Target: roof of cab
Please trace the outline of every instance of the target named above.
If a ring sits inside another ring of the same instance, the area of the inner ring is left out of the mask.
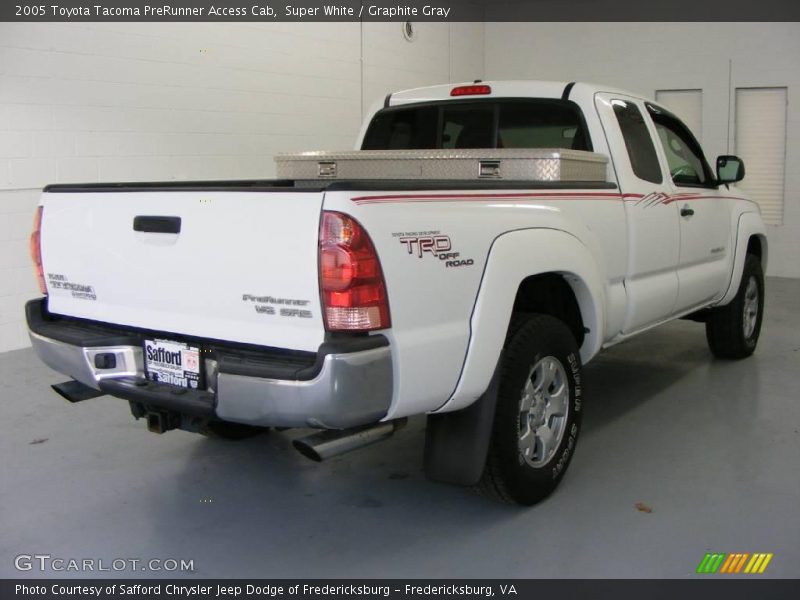
[[[395,92],[387,96],[385,106],[396,106],[406,104],[457,99],[502,97],[545,98],[567,98],[573,90],[579,90],[583,93],[609,92],[622,94],[633,97],[641,97],[641,95],[612,87],[580,82],[529,80],[498,80],[494,81],[485,81],[453,83],[409,89]],[[450,93],[456,87],[476,84],[485,85],[491,87],[491,93],[473,96],[467,95],[453,98]]]

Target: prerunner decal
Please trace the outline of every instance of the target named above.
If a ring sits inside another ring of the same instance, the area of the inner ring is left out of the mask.
[[[267,295],[263,296],[257,296],[249,294],[242,294],[242,301],[246,303],[253,303],[256,313],[266,315],[276,315],[280,317],[297,318],[313,318],[313,312],[302,307],[310,305],[310,300],[278,298]]]

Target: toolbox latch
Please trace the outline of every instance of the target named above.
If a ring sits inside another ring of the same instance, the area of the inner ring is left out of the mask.
[[[319,161],[318,164],[318,176],[320,177],[335,178],[337,174],[337,166],[335,161]]]
[[[501,178],[500,161],[498,160],[481,160],[479,163],[479,167],[478,178]]]

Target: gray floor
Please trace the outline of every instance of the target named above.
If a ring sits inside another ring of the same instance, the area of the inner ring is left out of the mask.
[[[800,568],[800,280],[769,280],[768,309],[760,345],[753,358],[735,363],[713,361],[706,348],[703,326],[688,322],[670,324],[603,353],[586,368],[587,396],[583,434],[569,472],[557,493],[540,506],[525,510],[491,503],[464,490],[426,482],[421,471],[423,421],[415,420],[393,440],[321,465],[309,462],[291,449],[288,432],[236,443],[213,440],[182,432],[154,435],[132,419],[124,402],[106,397],[70,406],[47,387],[64,379],[38,363],[29,349],[0,355],[0,482],[0,577],[15,577],[14,555],[44,553],[63,558],[193,558],[194,576],[283,577],[690,577],[706,551],[775,553],[766,576],[799,577]],[[649,514],[635,509],[639,501],[653,509]]]

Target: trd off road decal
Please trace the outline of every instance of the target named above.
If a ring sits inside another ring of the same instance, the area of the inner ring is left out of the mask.
[[[242,294],[242,302],[253,304],[256,312],[263,315],[276,315],[281,317],[296,318],[312,318],[312,312],[304,308],[310,304],[309,300],[278,298],[267,295],[265,296],[256,296],[249,294]]]
[[[48,273],[48,291],[54,294],[59,294],[68,293],[75,299],[81,299],[85,300],[96,301],[97,297],[94,288],[90,285],[71,282],[62,274]]]
[[[470,266],[474,264],[474,260],[470,258],[466,259],[461,257],[461,252],[454,252],[451,237],[438,231],[410,232],[396,232],[392,234],[407,249],[407,254],[422,259],[428,255],[441,261],[446,268]]]

